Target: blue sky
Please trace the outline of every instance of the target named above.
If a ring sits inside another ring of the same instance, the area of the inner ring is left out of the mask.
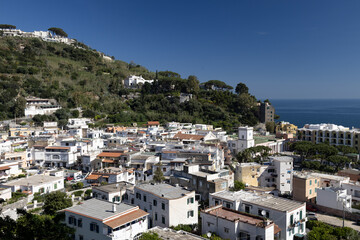
[[[339,1],[325,0],[321,1],[239,0],[232,1],[192,0],[136,0],[122,1],[118,0],[58,1],[32,1],[2,0],[0,11],[0,23],[12,24],[25,31],[45,30],[51,27],[61,27],[72,37],[118,59],[143,65],[152,71],[159,70],[169,70],[177,72],[183,76],[196,75],[201,82],[213,79],[221,80],[235,87],[238,82],[244,82],[250,88],[250,92],[260,99],[295,98],[359,98],[360,81],[360,1]]]

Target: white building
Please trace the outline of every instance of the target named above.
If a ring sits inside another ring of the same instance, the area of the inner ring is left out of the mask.
[[[223,239],[237,240],[242,239],[253,239],[274,240],[274,234],[279,233],[275,231],[275,225],[272,221],[262,217],[255,216],[227,208],[224,208],[221,204],[201,211],[200,216],[201,214],[202,234],[215,233]],[[277,226],[277,231],[280,229]]]
[[[5,181],[11,176],[16,176],[22,173],[22,172],[19,168],[19,162],[21,161],[9,161],[3,160],[5,161],[0,161],[0,183],[1,181]]]
[[[260,185],[263,187],[274,187],[278,190],[280,194],[291,194],[292,190],[293,174],[293,158],[284,156],[278,156],[274,157],[270,157],[270,162],[265,165],[266,169],[261,171],[262,173],[260,177]]]
[[[98,186],[93,187],[92,190],[93,197],[98,199],[116,203],[125,202],[129,202],[128,200],[127,189],[132,190],[133,190],[134,186],[133,184],[126,182],[120,182],[118,183],[110,184]]]
[[[136,88],[140,85],[138,84],[145,84],[146,82],[151,84],[155,81],[153,80],[145,80],[142,76],[138,76],[132,75],[128,77],[124,80],[124,87],[127,88]]]
[[[305,226],[307,220],[306,217],[306,204],[304,203],[278,197],[274,197],[273,195],[242,191],[235,192],[225,191],[210,194],[209,205],[214,206],[221,204],[225,207],[259,216],[265,217],[274,221],[275,224],[281,228],[280,239],[293,240],[295,235],[306,235]]]
[[[65,213],[67,226],[71,227],[75,229],[75,233],[74,240],[86,240],[95,239],[99,240],[136,239],[144,232],[148,229],[148,225],[147,218],[148,214],[136,206],[132,206],[124,203],[116,204],[109,202],[96,199],[90,199],[72,207],[63,210]]]
[[[47,146],[49,147],[45,147],[45,165],[47,166],[64,167],[68,167],[72,166],[76,163],[78,154],[77,151],[77,147],[75,146],[64,147],[60,146]]]
[[[352,200],[356,201],[360,201],[360,182],[356,181],[358,182],[355,182],[343,183],[341,186],[342,189],[346,189],[347,190],[347,194],[352,196]]]
[[[253,136],[253,127],[249,127],[245,126],[247,127],[239,127],[238,130],[238,139],[234,140],[229,140],[228,142],[228,146],[232,153],[236,154],[248,148],[253,147],[255,146],[255,142]]]
[[[25,111],[24,113],[25,117],[33,117],[36,115],[49,115],[55,112],[57,110],[62,108],[58,105],[54,99],[44,99],[32,97],[26,99],[26,106]]]
[[[325,187],[327,188],[318,188],[316,189],[317,193],[317,197],[316,200],[318,205],[324,206],[330,208],[341,210],[345,209],[346,210],[351,211],[352,199],[351,195],[348,195],[346,189],[330,187]]]
[[[56,177],[45,175],[33,175],[35,176],[30,176],[26,178],[23,178],[5,183],[2,184],[2,186],[11,188],[12,192],[15,192],[19,190],[23,192],[24,191],[26,191],[33,194],[38,192],[41,193],[49,193],[55,191],[62,190],[64,187],[64,181],[63,177]]]
[[[155,226],[166,227],[176,226],[180,224],[194,224],[198,223],[198,203],[195,199],[195,191],[189,191],[181,187],[174,186],[167,184],[141,184],[136,186],[135,186],[133,194],[134,204],[137,205],[146,212],[150,213],[149,220],[149,227]]]

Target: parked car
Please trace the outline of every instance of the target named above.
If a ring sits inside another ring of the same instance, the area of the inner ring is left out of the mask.
[[[312,212],[307,212],[307,215],[306,213],[308,220],[318,220],[317,217],[316,213]]]
[[[317,212],[317,209],[312,207],[311,205],[306,205],[306,210],[312,212]]]

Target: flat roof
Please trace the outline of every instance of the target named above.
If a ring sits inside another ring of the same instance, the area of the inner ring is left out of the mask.
[[[99,186],[94,187],[92,188],[103,192],[111,193],[114,192],[119,192],[121,190],[129,189],[133,189],[134,187],[134,185],[130,183],[126,182],[120,182],[118,183],[110,184]]]
[[[291,211],[298,208],[302,207],[305,203],[279,197],[275,197],[271,194],[257,193],[246,191],[240,190],[242,191],[233,192],[226,190],[210,194],[214,197],[223,199],[231,201],[241,201],[244,203],[255,204],[262,207],[276,210],[285,212],[286,211]]]
[[[39,185],[44,183],[53,181],[62,180],[63,182],[63,177],[57,177],[45,175],[36,175],[32,176],[29,176],[29,177],[16,180],[2,184],[5,186],[9,186],[24,185]]]
[[[170,199],[175,199],[180,198],[192,192],[181,187],[176,187],[168,184],[162,183],[158,184],[141,184],[134,187],[136,188],[145,191],[163,198]]]
[[[157,226],[148,230],[148,232],[150,232],[157,233],[160,238],[163,239],[182,240],[205,240],[206,238],[187,232],[181,230],[177,231],[169,228],[162,228],[158,226]]]
[[[101,220],[101,221],[114,216],[128,211],[132,209],[136,210],[137,207],[132,206],[124,203],[115,204],[116,208],[115,212],[112,211],[113,207],[113,203],[111,202],[101,200],[93,198],[88,200],[87,200],[78,205],[74,205],[73,207],[67,208],[63,211],[66,211],[96,219]]]

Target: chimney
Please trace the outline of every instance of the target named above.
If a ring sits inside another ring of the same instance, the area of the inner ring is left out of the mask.
[[[117,204],[113,203],[112,208],[113,213],[117,212],[116,211],[116,205]]]

